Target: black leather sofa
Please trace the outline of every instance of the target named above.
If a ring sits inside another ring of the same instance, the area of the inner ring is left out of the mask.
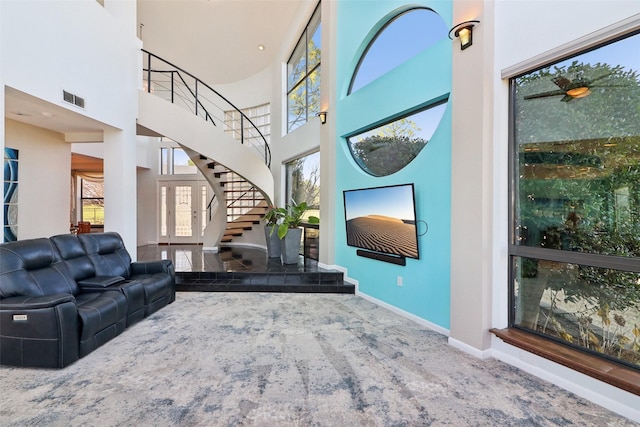
[[[175,300],[175,273],[171,261],[132,262],[119,234],[110,232],[75,236],[63,235],[0,244],[0,365],[51,368],[61,368],[86,355],[123,332],[126,328]]]

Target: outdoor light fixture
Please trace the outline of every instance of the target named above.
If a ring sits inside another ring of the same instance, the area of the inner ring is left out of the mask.
[[[451,40],[454,38],[459,38],[461,45],[461,51],[472,45],[473,42],[472,37],[472,28],[481,21],[475,20],[469,20],[461,23],[455,26],[450,30],[448,35]]]
[[[325,124],[326,122],[327,113],[326,111],[322,111],[317,114],[317,115],[320,119],[321,124]]]

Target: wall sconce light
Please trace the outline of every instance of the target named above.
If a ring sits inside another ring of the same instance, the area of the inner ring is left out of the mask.
[[[326,111],[322,111],[317,114],[317,115],[320,119],[321,124],[325,124],[326,122],[327,113]]]
[[[460,23],[455,26],[450,30],[448,36],[452,41],[454,37],[460,39],[461,47],[461,51],[472,45],[472,28],[481,21],[475,20],[471,20]]]

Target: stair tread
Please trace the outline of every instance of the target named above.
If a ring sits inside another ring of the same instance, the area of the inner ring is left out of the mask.
[[[235,222],[231,222],[227,223],[227,230],[234,229],[251,229],[253,224],[252,222],[241,222],[233,221]]]

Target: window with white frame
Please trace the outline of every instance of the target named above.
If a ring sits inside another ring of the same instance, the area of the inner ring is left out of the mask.
[[[198,173],[197,167],[182,148],[160,147],[160,167],[159,169],[160,175],[173,175],[196,174]]]
[[[320,200],[320,152],[316,152],[291,161],[285,164],[286,174],[286,185],[287,205],[293,201],[297,204],[306,202],[310,209],[305,215],[307,218],[310,214],[319,218]]]

